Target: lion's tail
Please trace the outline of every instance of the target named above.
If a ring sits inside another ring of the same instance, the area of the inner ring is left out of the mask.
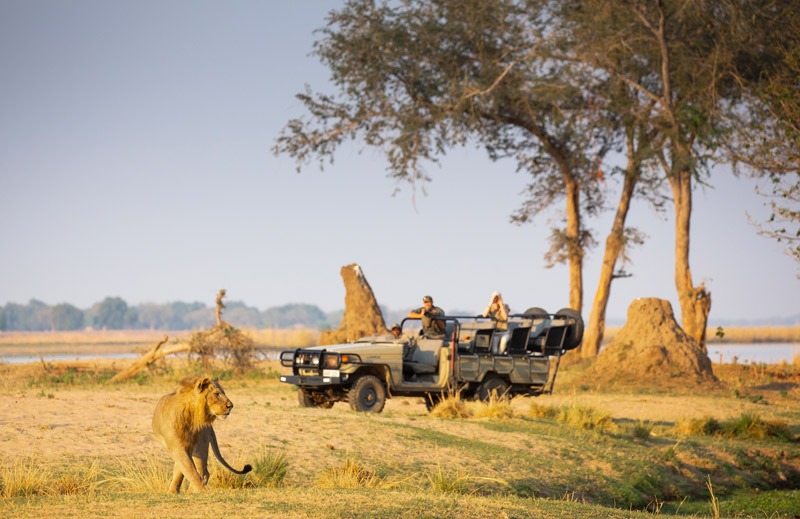
[[[246,474],[252,471],[252,467],[249,463],[245,465],[242,470],[237,470],[230,466],[225,460],[220,453],[215,433],[212,427],[210,431],[210,443],[214,454],[216,458],[220,463],[224,467],[235,474],[242,475]]]

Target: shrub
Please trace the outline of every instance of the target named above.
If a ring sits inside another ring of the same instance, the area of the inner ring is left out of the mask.
[[[247,477],[253,480],[255,486],[264,487],[281,487],[288,470],[288,463],[286,455],[283,451],[278,453],[268,451],[266,446],[262,446],[260,453],[253,464],[253,471]]]
[[[472,415],[477,418],[482,418],[501,419],[513,417],[513,410],[511,405],[509,399],[499,395],[494,391],[487,402],[476,402],[473,406]]]
[[[555,418],[558,416],[559,412],[558,408],[551,406],[540,404],[536,402],[532,402],[528,411],[528,416],[532,418]]]
[[[787,424],[780,422],[772,422],[763,420],[761,417],[755,414],[744,413],[738,417],[725,421],[721,425],[720,435],[731,438],[756,439],[762,439],[772,437],[792,441],[793,436]]]
[[[455,392],[447,395],[434,406],[430,413],[432,417],[455,419],[462,419],[469,418],[472,414],[465,401],[462,400],[459,392]]]
[[[46,494],[49,475],[41,466],[35,458],[31,457],[26,460],[18,459],[10,464],[5,464],[0,465],[0,496],[5,498],[22,497],[26,497]]]
[[[632,426],[632,436],[637,439],[646,440],[649,438],[653,428],[652,422],[639,420]]]
[[[342,465],[327,468],[321,473],[317,479],[317,487],[322,488],[379,488],[383,485],[383,480],[380,476],[359,464],[350,458],[346,458]]]
[[[709,436],[717,434],[721,428],[719,421],[712,417],[707,416],[700,418],[682,418],[676,421],[675,429],[677,433],[684,436],[695,435],[707,435]]]
[[[448,470],[444,468],[438,463],[435,469],[430,469],[425,471],[424,475],[428,482],[431,490],[442,493],[451,494],[464,494],[469,492],[469,482],[471,477],[468,473],[458,469]]]
[[[756,414],[744,413],[738,417],[721,422],[711,417],[706,417],[698,419],[682,419],[677,422],[675,428],[680,434],[687,435],[715,436],[729,438],[752,439],[762,439],[771,437],[793,442],[794,438],[789,427],[786,423],[773,421],[766,421]]]
[[[557,419],[561,422],[576,428],[588,430],[612,432],[617,428],[610,415],[589,406],[574,404],[562,406],[558,414]]]

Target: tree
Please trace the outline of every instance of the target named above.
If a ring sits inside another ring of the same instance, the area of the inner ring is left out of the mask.
[[[772,213],[767,222],[755,222],[759,233],[787,245],[787,253],[800,263],[800,98],[798,84],[800,73],[800,3],[783,1],[773,3],[769,9],[753,9],[747,18],[752,25],[753,44],[751,54],[737,64],[737,79],[744,86],[746,93],[739,109],[731,113],[731,124],[734,130],[725,142],[730,158],[739,171],[743,170],[752,175],[766,178],[767,187],[758,190],[766,199]]]
[[[97,328],[114,330],[123,329],[128,325],[135,322],[134,314],[130,312],[127,303],[122,299],[118,297],[108,297],[93,307],[93,326]]]
[[[575,0],[560,3],[559,16],[580,38],[565,51],[565,59],[574,59],[592,66],[599,72],[623,82],[635,91],[639,102],[638,119],[648,132],[655,132],[650,160],[657,160],[670,187],[675,218],[675,279],[683,326],[688,334],[704,346],[711,296],[703,284],[694,284],[689,259],[693,185],[706,180],[710,165],[723,159],[715,154],[728,127],[726,119],[742,95],[741,85],[737,80],[737,65],[749,57],[755,28],[744,15],[753,13],[748,2],[654,0],[635,2],[624,0]]]
[[[79,330],[83,328],[84,324],[84,315],[83,311],[68,303],[56,304],[52,309],[52,330]]]
[[[300,167],[316,158],[321,167],[332,160],[337,147],[349,138],[384,151],[392,178],[414,184],[430,180],[420,164],[437,161],[448,149],[469,143],[482,144],[492,159],[511,158],[531,176],[530,198],[514,218],[521,223],[561,200],[565,202],[566,228],[554,230],[551,260],[569,262],[571,307],[580,311],[583,304],[583,257],[590,237],[582,222],[582,214],[595,214],[601,206],[595,183],[590,181],[598,160],[609,150],[603,135],[592,132],[592,100],[585,94],[597,79],[570,61],[555,62],[542,50],[549,37],[551,21],[547,1],[477,0],[411,0],[398,4],[368,0],[348,0],[340,10],[331,12],[314,52],[329,68],[339,96],[305,93],[298,96],[311,116],[290,121],[278,139],[273,152],[292,155]]]

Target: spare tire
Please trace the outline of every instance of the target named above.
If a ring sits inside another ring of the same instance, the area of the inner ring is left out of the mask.
[[[575,321],[570,325],[565,337],[563,347],[564,350],[570,350],[579,346],[582,340],[584,331],[584,322],[579,312],[571,308],[563,308],[554,314],[556,318],[567,318]]]
[[[545,310],[541,308],[537,307],[531,307],[524,312],[523,315],[527,316],[540,317],[549,318],[549,313]]]

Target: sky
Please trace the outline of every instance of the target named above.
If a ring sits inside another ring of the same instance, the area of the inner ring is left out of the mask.
[[[380,304],[394,310],[418,307],[424,294],[433,295],[436,305],[448,310],[481,311],[494,289],[502,292],[513,313],[536,305],[553,312],[568,305],[569,276],[565,266],[546,268],[544,257],[555,212],[521,226],[510,223],[510,216],[522,203],[526,177],[510,162],[491,162],[478,147],[455,148],[427,170],[433,181],[423,187],[395,184],[379,151],[355,143],[342,147],[324,172],[313,164],[298,173],[293,158],[273,155],[272,146],[288,120],[306,114],[296,97],[308,84],[314,91],[335,94],[328,72],[311,53],[316,30],[324,26],[326,14],[341,2],[312,0],[302,2],[206,1],[3,0],[0,4],[0,176],[0,305],[40,300],[48,304],[69,303],[85,309],[109,296],[122,298],[129,304],[199,301],[212,307],[219,288],[227,289],[227,299],[263,309],[290,303],[315,304],[328,313],[345,307],[340,267],[359,263]],[[730,320],[755,321],[800,316],[798,266],[778,243],[758,235],[750,220],[762,221],[770,214],[752,181],[715,170],[711,186],[695,190],[690,263],[695,283],[704,282],[712,294],[711,324]],[[668,299],[679,314],[673,275],[674,235],[671,211],[660,215],[637,201],[628,220],[648,236],[646,243],[632,252],[631,278],[614,281],[607,315],[610,320],[624,320],[630,301],[643,296]],[[585,317],[595,295],[603,246],[596,248],[585,261]],[[587,222],[603,245],[611,222],[608,215]]]

